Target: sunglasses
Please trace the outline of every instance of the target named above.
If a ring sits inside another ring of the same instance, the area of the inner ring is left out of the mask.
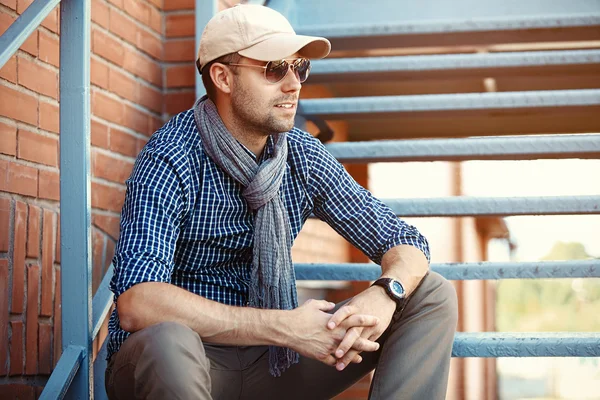
[[[227,63],[222,63],[226,65],[253,67],[264,69],[264,78],[270,83],[277,83],[284,79],[289,71],[290,67],[291,67],[300,83],[305,82],[309,75],[311,68],[310,60],[305,58],[299,58],[289,63],[287,60],[269,61],[266,65],[262,66],[249,64]]]

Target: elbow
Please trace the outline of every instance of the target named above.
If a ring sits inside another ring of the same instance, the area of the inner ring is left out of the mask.
[[[135,287],[132,287],[118,297],[116,306],[121,328],[128,332],[135,332],[141,329],[141,323],[139,303]]]

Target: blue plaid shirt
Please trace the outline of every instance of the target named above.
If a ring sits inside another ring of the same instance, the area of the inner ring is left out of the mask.
[[[192,109],[177,115],[155,133],[138,156],[130,178],[126,182],[126,196],[121,217],[121,232],[113,260],[114,274],[110,287],[116,299],[129,288],[141,282],[167,282],[214,301],[236,306],[246,306],[252,260],[253,228],[254,217],[241,194],[242,187],[203,152]],[[341,164],[310,134],[295,128],[288,133],[288,159],[280,193],[289,215],[292,239],[297,236],[306,220],[313,214],[327,223],[376,263],[380,263],[382,256],[391,248],[400,244],[410,244],[420,249],[429,260],[428,242],[414,227],[397,218],[391,210],[354,181]],[[118,315],[115,309],[109,321],[108,357],[114,354],[129,334],[120,328]],[[270,139],[258,162],[271,156],[273,144]]]

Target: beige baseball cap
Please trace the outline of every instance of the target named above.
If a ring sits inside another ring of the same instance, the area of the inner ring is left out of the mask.
[[[198,64],[201,69],[210,62],[225,55],[236,52],[245,57],[261,61],[273,61],[282,59],[298,52],[301,56],[311,59],[318,59],[326,57],[330,53],[331,45],[327,38],[297,35],[288,21],[282,14],[270,8],[260,5],[240,4],[217,13],[207,24],[201,37],[198,55]]]

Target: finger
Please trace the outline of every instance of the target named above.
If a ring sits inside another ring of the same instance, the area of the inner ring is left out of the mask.
[[[344,326],[349,327],[371,327],[377,325],[379,322],[379,318],[375,316],[364,314],[355,314],[350,316],[343,322]]]
[[[338,371],[342,371],[345,368],[351,363],[359,363],[362,361],[362,357],[359,355],[357,351],[352,349],[346,355],[343,359],[338,359],[336,364],[335,366]]]
[[[319,310],[324,311],[329,311],[335,308],[335,303],[334,303],[324,300],[309,299],[303,304],[305,305],[312,306]]]
[[[334,313],[330,319],[327,325],[328,329],[333,329],[337,326],[344,320],[348,317],[356,312],[355,307],[348,305],[343,306]]]
[[[362,328],[356,328],[356,327],[348,330],[345,335],[343,339],[334,353],[336,358],[341,359],[353,346],[356,340],[360,338],[362,332]]]
[[[372,341],[362,337],[356,340],[352,346],[352,349],[356,350],[360,352],[364,351],[369,352],[377,351],[378,350],[380,346],[378,342]]]
[[[329,366],[336,366],[336,364],[338,361],[333,355],[329,355],[323,359],[319,360],[320,361],[325,364]]]

